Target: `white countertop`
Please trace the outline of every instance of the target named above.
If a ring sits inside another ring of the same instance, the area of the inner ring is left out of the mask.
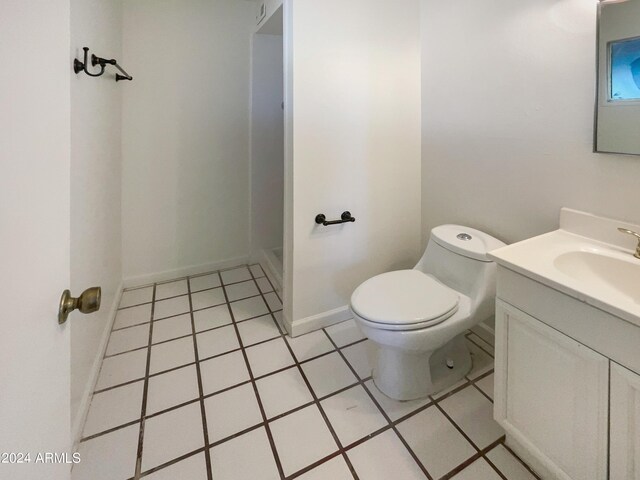
[[[634,324],[640,326],[640,260],[632,256],[634,251],[626,246],[635,246],[635,240],[617,232],[617,226],[640,232],[640,226],[595,216],[563,208],[561,216],[561,229],[491,251],[489,255],[496,263]],[[601,239],[616,242],[609,243]]]

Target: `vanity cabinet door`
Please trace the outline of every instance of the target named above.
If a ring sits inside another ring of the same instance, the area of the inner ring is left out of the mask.
[[[519,444],[522,455],[543,477],[567,480],[607,480],[608,367],[608,359],[532,317],[499,300],[496,315],[496,358],[494,415],[515,444]]]
[[[612,362],[611,367],[610,407],[610,480],[640,480],[640,376]]]

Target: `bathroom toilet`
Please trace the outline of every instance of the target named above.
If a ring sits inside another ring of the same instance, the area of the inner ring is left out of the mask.
[[[414,269],[389,272],[371,278],[360,285],[352,294],[350,306],[354,317],[366,337],[377,345],[377,359],[372,373],[376,386],[387,396],[399,400],[410,400],[424,397],[449,387],[465,376],[471,369],[471,357],[464,338],[465,331],[494,315],[496,265],[487,256],[487,252],[506,245],[490,235],[471,228],[455,225],[444,225],[433,228],[426,250]]]

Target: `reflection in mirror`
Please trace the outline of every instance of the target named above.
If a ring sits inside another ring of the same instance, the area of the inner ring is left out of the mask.
[[[595,150],[601,152],[640,154],[640,0],[604,0],[599,3],[598,26],[598,75],[596,121]]]

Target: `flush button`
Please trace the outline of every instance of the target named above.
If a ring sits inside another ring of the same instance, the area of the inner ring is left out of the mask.
[[[472,240],[472,236],[466,233],[461,233],[457,235],[457,238],[461,240],[466,241]]]

